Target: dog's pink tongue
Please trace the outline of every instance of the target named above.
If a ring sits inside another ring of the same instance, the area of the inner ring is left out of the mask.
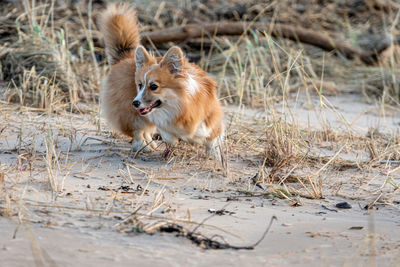
[[[150,107],[147,107],[141,110],[140,111],[141,114],[148,112],[150,109]]]

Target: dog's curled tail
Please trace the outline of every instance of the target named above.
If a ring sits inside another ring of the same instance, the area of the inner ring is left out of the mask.
[[[113,65],[126,58],[134,58],[134,52],[140,41],[139,27],[135,10],[130,6],[123,4],[111,4],[107,6],[106,10],[99,15],[98,20],[98,26],[104,38],[105,50],[109,64]]]

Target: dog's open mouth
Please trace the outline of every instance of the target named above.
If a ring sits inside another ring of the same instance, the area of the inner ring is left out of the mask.
[[[142,109],[139,109],[140,116],[141,115],[145,115],[152,111],[153,108],[157,108],[158,107],[163,103],[159,100],[158,100],[149,106]]]

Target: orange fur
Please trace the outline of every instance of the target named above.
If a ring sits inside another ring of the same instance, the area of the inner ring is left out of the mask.
[[[134,138],[134,149],[139,150],[145,141],[150,142],[155,128],[154,124],[150,123],[146,117],[140,116],[136,110],[132,107],[132,100],[136,97],[137,93],[134,76],[136,71],[136,63],[134,57],[134,52],[139,43],[140,39],[136,16],[134,10],[124,5],[111,4],[107,8],[100,16],[98,22],[100,30],[103,34],[106,48],[105,49],[109,63],[112,65],[110,71],[103,81],[101,95],[100,95],[102,114],[114,129],[126,135]]]
[[[133,58],[135,49],[140,44],[140,37],[136,14],[133,8],[122,4],[110,4],[103,13],[100,14],[98,18],[98,24],[100,31],[104,36],[105,48],[108,60],[111,65],[118,63],[121,60],[127,58]]]
[[[207,148],[209,153],[213,153],[217,143],[217,138],[223,134],[223,127],[222,122],[223,116],[221,106],[216,94],[216,83],[199,67],[187,61],[178,47],[172,47],[157,65],[158,59],[148,54],[144,47],[140,46],[136,49],[135,56],[140,61],[137,65],[136,78],[136,83],[139,89],[138,94],[134,100],[141,104],[136,107],[141,114],[155,124],[160,132],[163,139],[167,142],[173,144],[179,139],[196,143],[207,143]]]

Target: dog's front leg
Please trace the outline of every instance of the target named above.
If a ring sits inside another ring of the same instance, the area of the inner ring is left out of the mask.
[[[159,130],[161,136],[163,141],[166,143],[166,149],[163,156],[165,158],[167,158],[172,154],[174,147],[178,140],[175,136],[165,131],[161,130]]]
[[[146,145],[143,138],[143,132],[139,131],[134,131],[133,136],[133,141],[132,150],[135,151],[139,151],[145,145]]]

